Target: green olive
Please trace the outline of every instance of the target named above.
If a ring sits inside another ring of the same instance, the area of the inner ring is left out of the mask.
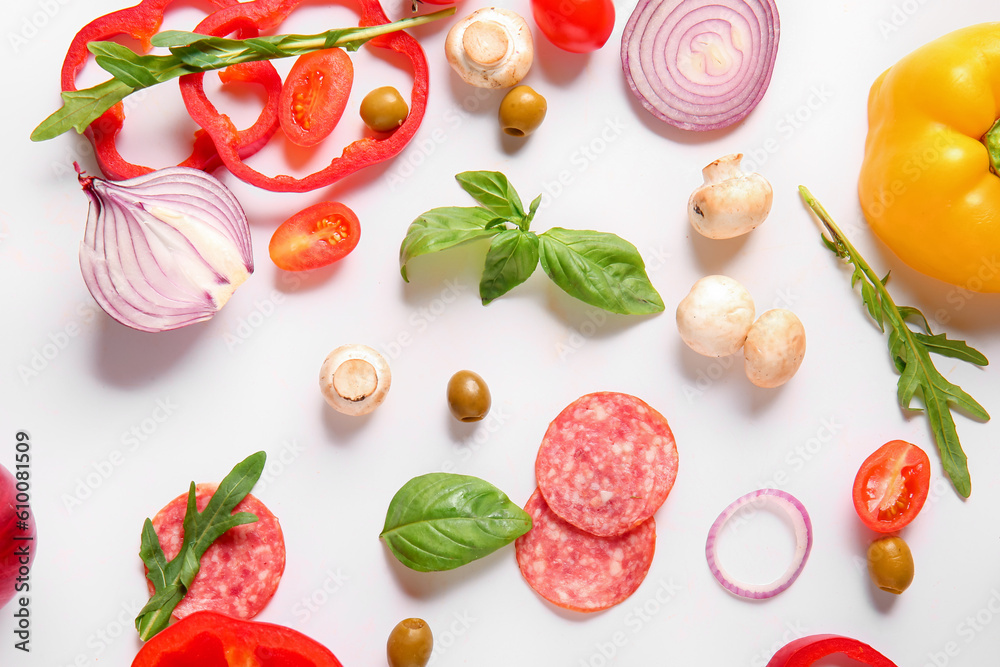
[[[424,667],[429,661],[433,646],[433,638],[430,628],[424,620],[417,618],[408,618],[397,624],[390,633],[387,643],[387,658],[389,667]]]
[[[394,87],[386,86],[375,89],[367,94],[362,101],[360,108],[360,115],[365,124],[372,130],[376,132],[391,132],[398,128],[407,118],[409,111],[408,106],[400,94]]]
[[[511,89],[504,97],[499,108],[499,121],[502,129],[506,134],[517,137],[527,136],[533,132],[539,127],[546,115],[547,105],[545,98],[526,85],[520,85]]]
[[[454,374],[448,382],[447,397],[450,410],[453,416],[457,419],[464,422],[470,422],[482,420],[490,410],[491,404],[491,397],[489,389],[482,377],[472,371],[464,370]]]
[[[914,576],[914,566],[911,552],[908,546],[902,538],[894,536],[881,538],[871,543],[867,553],[869,573],[873,582],[882,590],[895,594],[900,594],[910,585]]]

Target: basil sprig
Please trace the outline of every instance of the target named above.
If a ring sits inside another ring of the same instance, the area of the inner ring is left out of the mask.
[[[664,311],[663,301],[649,280],[642,257],[632,244],[613,234],[591,231],[554,228],[538,235],[528,230],[541,201],[541,195],[532,201],[526,212],[516,191],[502,173],[489,171],[468,171],[455,176],[460,185],[482,205],[475,207],[447,207],[431,209],[411,222],[401,245],[399,258],[402,277],[408,281],[407,264],[412,258],[484,239],[491,239],[480,284],[480,295],[484,306],[527,280],[540,262],[543,270],[555,284],[572,296],[591,305],[619,314],[648,314]]]
[[[262,451],[250,456],[236,466],[221,482],[203,511],[197,511],[195,482],[191,482],[187,499],[187,507],[183,525],[184,543],[176,557],[168,563],[150,519],[145,520],[142,532],[140,556],[148,569],[147,577],[155,588],[155,592],[134,621],[140,637],[144,642],[168,626],[173,610],[186,594],[199,571],[201,557],[213,542],[231,528],[259,520],[254,514],[245,512],[232,513],[235,508],[248,494],[262,474],[267,454]]]
[[[967,498],[971,493],[971,481],[966,455],[962,448],[951,411],[953,405],[977,420],[988,421],[991,417],[980,404],[958,386],[945,379],[935,367],[930,356],[931,352],[981,366],[989,365],[987,358],[964,341],[948,339],[946,334],[933,334],[925,316],[917,308],[896,306],[886,288],[889,275],[879,278],[846,237],[823,207],[803,185],[799,189],[804,200],[824,224],[831,238],[823,237],[824,244],[840,258],[853,265],[852,287],[860,281],[862,301],[868,313],[882,331],[889,325],[888,345],[893,362],[900,375],[897,387],[897,401],[902,408],[909,409],[913,398],[918,395],[924,404],[933,435],[941,455],[944,469],[959,494]],[[913,323],[919,330],[911,329],[908,323]]]
[[[447,473],[430,473],[412,479],[397,492],[390,503],[381,537],[398,560],[409,568],[422,572],[449,570],[483,557],[508,544],[528,531],[532,525],[531,517],[492,484],[476,477]]]
[[[188,74],[215,70],[242,63],[297,56],[314,51],[337,47],[354,51],[373,37],[420,25],[455,13],[454,7],[425,15],[407,18],[382,25],[336,29],[313,35],[277,35],[243,39],[222,38],[181,31],[163,31],[151,37],[153,46],[169,48],[170,55],[140,55],[117,43],[105,41],[91,42],[88,47],[98,65],[112,75],[112,79],[88,89],[62,92],[63,106],[48,117],[30,135],[32,141],[44,141],[60,135],[72,128],[81,133],[107,110],[135,91]]]

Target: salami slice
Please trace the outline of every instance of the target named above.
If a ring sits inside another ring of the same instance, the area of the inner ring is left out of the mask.
[[[536,461],[536,480],[547,504],[558,516],[579,528],[598,536],[611,536],[624,533],[651,517],[665,500],[675,481],[678,459],[674,438],[665,418],[640,399],[623,393],[603,392],[585,395],[566,407],[547,428]]]
[[[516,558],[522,574],[528,583],[537,593],[557,606],[576,611],[593,612],[611,607],[623,601],[637,589],[647,574],[655,549],[655,520],[651,518],[624,534],[612,537],[599,537],[581,530],[562,520],[551,511],[540,492],[536,490],[524,508],[533,519],[533,528],[515,541]]]
[[[237,526],[227,531],[208,548],[201,559],[199,572],[188,592],[174,610],[173,615],[178,620],[198,610],[209,610],[242,619],[250,619],[259,613],[274,594],[283,572],[285,563],[285,549],[283,536],[278,520],[263,503],[252,495],[247,495],[233,512],[251,512],[259,518],[257,522]],[[167,559],[173,559],[179,552],[183,543],[183,523],[186,510],[187,493],[168,503],[151,521]],[[199,511],[203,511],[218,485],[212,484],[198,484],[196,488],[196,503]],[[152,595],[153,584],[147,581]]]

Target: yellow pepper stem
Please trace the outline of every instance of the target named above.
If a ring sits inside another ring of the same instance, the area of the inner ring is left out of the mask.
[[[984,136],[982,140],[987,149],[990,161],[990,167],[992,172],[996,175],[1000,176],[1000,119],[998,119]]]

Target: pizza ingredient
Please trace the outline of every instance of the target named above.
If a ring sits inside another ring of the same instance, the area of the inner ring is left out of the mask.
[[[857,640],[842,636],[826,634],[801,637],[790,642],[783,647],[771,658],[766,667],[807,667],[828,656],[842,654],[862,664],[872,667],[897,667],[897,665],[870,646]]]
[[[754,319],[755,310],[753,300],[748,290],[736,280],[723,275],[711,275],[698,280],[677,307],[676,316],[677,327],[683,341],[694,351],[705,356],[722,357],[735,353],[743,346]]]
[[[542,199],[541,195],[531,202],[526,213],[517,193],[502,172],[474,171],[455,175],[461,186],[482,205],[475,207],[447,207],[432,209],[419,216],[409,226],[400,248],[399,258],[401,275],[408,282],[407,263],[414,258],[480,240],[491,239],[480,284],[480,295],[485,305],[528,279],[539,263],[547,275],[566,293],[591,305],[619,314],[648,314],[663,311],[663,301],[648,279],[642,258],[633,245],[613,234],[598,232],[553,228],[539,235],[528,230]]]
[[[754,385],[764,388],[775,388],[787,382],[797,372],[805,355],[806,341],[804,328],[798,317],[792,312],[786,309],[773,309],[765,312],[752,324],[748,332],[743,346],[746,375]]]
[[[328,404],[339,412],[351,416],[367,415],[381,405],[388,393],[391,383],[391,372],[387,361],[380,353],[368,346],[360,344],[347,344],[334,349],[326,358],[321,368],[319,380],[321,391]]]
[[[433,647],[433,637],[430,627],[422,618],[408,618],[398,623],[391,632],[387,641],[387,661],[389,667],[424,667],[429,661]]]
[[[560,412],[547,429],[539,449],[535,466],[538,487],[548,506],[557,516],[578,528],[596,536],[613,536],[623,534],[650,518],[664,502],[675,481],[678,463],[675,441],[666,419],[642,400],[624,393],[600,392],[582,396]]]
[[[143,525],[140,555],[147,569],[147,578],[157,592],[140,611],[135,622],[140,638],[145,641],[167,627],[174,609],[183,598],[199,572],[201,558],[212,544],[231,528],[257,521],[257,516],[243,512],[233,514],[234,509],[248,494],[262,473],[266,457],[265,452],[257,452],[235,466],[219,485],[204,510],[198,511],[196,504],[196,484],[191,482],[187,498],[187,512],[184,519],[185,539],[178,555],[168,562],[151,520],[147,518]]]
[[[213,542],[204,553],[198,575],[187,585],[187,592],[171,613],[176,620],[197,611],[206,610],[222,613],[235,618],[249,619],[257,615],[274,595],[283,573],[285,564],[285,548],[283,534],[278,520],[262,502],[250,493],[232,511],[257,517],[253,523],[231,528]],[[185,523],[188,501],[188,494],[182,494],[169,503],[153,517],[152,524],[165,558],[169,561],[181,552],[185,539]],[[197,484],[195,488],[195,509],[203,512],[218,489],[218,484]],[[157,592],[150,580],[148,584],[151,597]]]
[[[971,495],[971,481],[966,456],[961,446],[951,411],[953,405],[977,420],[988,421],[991,417],[982,406],[959,387],[945,379],[934,366],[930,352],[957,359],[979,366],[989,365],[986,357],[963,341],[949,339],[946,334],[933,334],[927,320],[917,308],[896,306],[886,287],[889,275],[879,278],[842,232],[825,209],[803,185],[799,189],[804,200],[822,222],[831,237],[823,236],[824,244],[839,258],[853,265],[852,286],[860,282],[863,303],[871,317],[883,332],[889,324],[889,351],[900,377],[898,383],[897,401],[902,408],[908,409],[914,397],[919,393],[942,459],[943,466],[957,492],[964,497]],[[913,322],[920,330],[910,329]]]
[[[704,183],[691,194],[688,204],[689,220],[694,229],[707,238],[716,239],[729,239],[745,234],[756,228],[766,219],[772,206],[773,192],[770,183],[758,173],[746,174],[740,168],[742,153],[725,155],[707,166],[703,170]]]
[[[36,525],[29,504],[30,498],[27,492],[18,490],[18,481],[10,471],[0,464],[0,607],[6,605],[23,587],[18,582],[19,575],[21,582],[26,581],[25,574],[30,566],[35,554]],[[22,443],[23,432],[18,432],[17,443]]]
[[[562,0],[532,0],[531,4],[533,17],[540,30],[558,48],[574,53],[587,53],[600,49],[607,41],[613,31],[615,22],[615,12],[612,0],[575,0],[569,3]]]
[[[531,529],[532,519],[496,487],[476,477],[446,473],[430,473],[410,479],[395,495],[389,505],[384,526],[380,536],[397,559],[409,568],[423,572],[449,570],[483,557],[510,543]]]
[[[880,75],[872,85],[868,98],[868,130],[858,184],[858,195],[864,215],[874,232],[901,260],[919,272],[970,291],[1000,292],[1000,273],[995,269],[994,252],[1000,245],[1000,171],[1000,127],[996,100],[1000,94],[1000,24],[994,22],[964,27],[919,47]]]
[[[907,544],[900,536],[888,536],[877,539],[870,544],[867,553],[868,570],[872,581],[881,590],[898,595],[908,588],[914,578],[914,565],[911,552]]]
[[[108,41],[90,41],[87,46],[99,65],[112,75],[112,79],[89,89],[63,91],[63,106],[43,121],[30,135],[33,142],[51,139],[71,129],[81,133],[106,111],[135,91],[188,74],[216,70],[243,63],[300,55],[307,52],[335,47],[354,49],[374,38],[439,19],[454,13],[454,7],[429,14],[402,19],[396,22],[333,30],[315,35],[269,35],[248,41],[173,30],[157,33],[147,40],[150,45],[169,49],[169,55],[139,55],[124,46]],[[234,13],[246,10],[235,5]]]
[[[87,175],[77,167],[79,181],[91,202],[79,257],[84,280],[95,301],[115,320],[132,328],[149,332],[167,331],[211,318],[254,271],[249,225],[242,208],[231,191],[211,175],[193,168],[169,167],[118,183]]]
[[[855,478],[852,495],[855,509],[859,517],[868,528],[880,533],[890,533],[900,530],[911,522],[921,510],[929,493],[931,472],[929,459],[926,453],[916,445],[900,440],[894,440],[884,444],[863,462]]]
[[[391,86],[385,86],[374,89],[363,98],[360,107],[360,115],[364,123],[374,132],[387,133],[394,131],[403,124],[409,113],[409,108],[397,89]]]
[[[540,125],[544,119],[547,111],[547,101],[530,87],[525,85],[518,85],[511,89],[503,98],[500,105],[498,115],[502,131],[509,136],[522,137],[532,134]]]
[[[802,572],[811,550],[813,541],[811,521],[805,507],[792,495],[778,489],[766,488],[744,495],[729,505],[719,516],[710,529],[706,544],[706,556],[710,571],[725,589],[737,596],[752,599],[765,599],[775,596],[789,588]],[[756,584],[740,582],[732,578],[718,559],[717,542],[719,535],[731,518],[745,508],[751,505],[757,507],[769,505],[783,511],[790,519],[794,527],[796,542],[795,554],[785,573],[769,584]]]
[[[208,611],[198,611],[168,627],[144,644],[132,663],[132,667],[233,667],[240,665],[266,667],[341,667],[341,663],[332,652],[320,643],[293,629],[275,624],[243,620]]]
[[[316,269],[337,262],[354,250],[360,240],[360,223],[354,211],[342,203],[325,201],[303,209],[282,223],[273,234],[269,244],[269,255],[276,266],[286,271],[299,271]]]
[[[279,102],[279,124],[287,139],[298,146],[307,147],[316,145],[331,133],[339,121],[346,107],[353,81],[353,63],[345,51],[338,48],[309,52],[298,57],[284,81]]]
[[[516,85],[524,78],[531,66],[533,58],[533,43],[529,26],[519,14],[507,9],[496,7],[486,7],[478,10],[460,20],[453,25],[446,38],[445,49],[446,56],[454,71],[468,84],[483,88],[504,88]]]
[[[758,105],[770,82],[779,42],[779,17],[773,0],[640,0],[626,24],[622,38],[621,61],[627,82],[632,92],[644,107],[657,118],[685,130],[704,131],[724,128],[740,121]]]
[[[481,376],[471,371],[463,370],[454,374],[450,379],[447,386],[447,398],[450,411],[455,418],[463,422],[473,422],[482,420],[489,412],[491,405],[491,396],[488,386]]]
[[[625,600],[639,587],[648,572],[655,549],[655,520],[650,518],[622,534],[611,537],[596,536],[561,519],[547,505],[540,491],[536,489],[524,508],[533,521],[532,529],[516,541],[515,548],[518,565],[524,578],[537,593],[557,606],[579,612],[593,612],[609,608]]]

